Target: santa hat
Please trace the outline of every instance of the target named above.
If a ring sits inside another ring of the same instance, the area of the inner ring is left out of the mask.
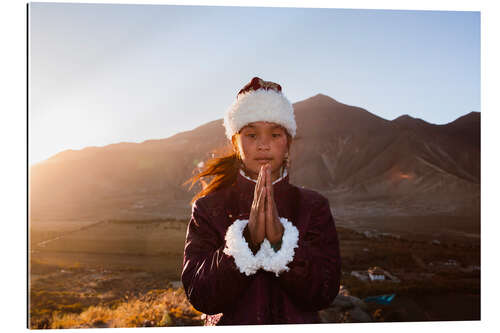
[[[226,135],[229,140],[245,126],[250,123],[260,121],[272,122],[283,126],[293,138],[296,133],[296,125],[292,103],[282,94],[280,85],[269,81],[265,81],[255,76],[245,87],[240,90],[234,103],[230,106],[226,112],[224,120],[224,126],[226,129]]]

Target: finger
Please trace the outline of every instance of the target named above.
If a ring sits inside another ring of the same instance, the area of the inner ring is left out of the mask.
[[[259,200],[261,189],[262,178],[262,174],[263,173],[259,172],[257,183],[254,190],[254,197],[252,203],[252,207],[258,211],[259,207]]]
[[[265,200],[265,188],[263,187],[260,191],[257,201],[257,209],[259,213],[263,212]]]
[[[265,188],[262,188],[261,192],[260,203],[258,210],[258,221],[259,231],[260,229],[263,233],[264,238],[266,234],[266,220],[265,205],[266,201]]]
[[[266,182],[265,174],[266,176],[265,170],[265,166],[261,166],[261,168],[259,172],[260,177],[260,181],[259,190],[259,192],[261,188],[265,186]]]
[[[276,218],[277,214],[275,212],[275,208],[276,210],[274,203],[272,199],[270,199],[267,204],[266,211],[266,236],[269,240],[276,241],[278,237],[279,233],[279,226],[276,225]],[[270,190],[269,188],[267,189],[268,197],[270,197]]]
[[[272,185],[271,174],[271,168],[270,164],[268,164],[266,170],[266,174],[267,186],[270,190],[269,193],[269,199],[274,200],[273,183]]]
[[[273,190],[273,186],[270,186],[268,190],[269,205],[268,207],[269,213],[269,217],[273,223],[277,220],[278,216],[278,212],[275,200],[274,201]]]
[[[254,202],[257,202],[260,194],[262,190],[263,186],[264,176],[264,171],[263,173],[262,170],[259,173],[259,175],[257,183],[255,189],[254,198]],[[258,203],[256,206],[257,206],[258,209]]]
[[[266,177],[265,179],[266,174],[265,169],[265,165],[262,165],[260,171],[262,175],[261,184],[262,182],[261,186],[265,187],[266,185]]]
[[[266,174],[267,186],[272,189],[271,172],[271,167],[268,163],[266,170]]]
[[[271,223],[272,223],[273,212],[272,207],[272,199],[270,196],[270,191],[269,187],[266,187],[266,194],[267,198],[266,203],[266,224]]]
[[[273,185],[272,172],[272,168],[270,164],[268,166],[267,173],[267,177],[269,186],[271,190],[271,194],[272,192]]]
[[[274,190],[273,183],[271,179],[271,165],[268,165],[267,171],[266,173],[267,183],[270,190],[269,198],[273,200],[274,200]]]
[[[272,174],[272,170],[270,165],[269,167],[268,176],[271,192],[272,195],[273,193],[273,187]]]
[[[258,196],[260,190],[260,186],[262,178],[262,167],[260,171],[259,172],[259,173],[255,189],[254,194],[254,198]]]

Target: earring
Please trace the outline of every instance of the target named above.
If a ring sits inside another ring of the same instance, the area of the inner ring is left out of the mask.
[[[287,152],[284,157],[284,158],[283,162],[284,166],[288,167],[289,161],[289,157],[288,152]]]

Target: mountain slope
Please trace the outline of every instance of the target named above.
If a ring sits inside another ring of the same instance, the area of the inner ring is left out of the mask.
[[[446,125],[436,125],[404,115],[391,121],[378,117],[361,108],[347,105],[321,94],[294,104],[298,132],[291,149],[291,182],[320,191],[332,200],[340,199],[350,203],[372,200],[379,202],[398,202],[440,205],[449,211],[469,202],[479,203],[480,183],[480,113],[472,112]],[[77,151],[64,151],[30,168],[30,191],[31,217],[36,220],[61,219],[147,218],[189,215],[189,201],[195,192],[182,185],[192,174],[199,162],[208,158],[214,150],[223,150],[227,143],[221,118],[196,128],[165,139],[149,140],[142,143],[122,143],[99,147],[90,147]]]

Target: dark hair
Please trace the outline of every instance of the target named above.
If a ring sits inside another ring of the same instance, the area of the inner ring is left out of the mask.
[[[235,134],[232,139],[232,145],[227,146],[223,151],[222,156],[209,159],[204,164],[204,169],[196,175],[187,180],[184,184],[191,182],[189,189],[193,187],[195,183],[199,181],[202,185],[202,190],[195,195],[191,201],[192,204],[199,198],[205,196],[214,191],[231,186],[235,183],[240,168],[244,166],[239,153],[236,142],[236,137],[240,134]],[[290,149],[292,138],[285,129],[287,140],[288,149]],[[208,184],[204,181],[204,177],[212,177],[213,177]],[[230,153],[226,152],[230,149]]]
[[[199,198],[219,189],[222,188],[228,187],[235,183],[237,175],[242,163],[237,149],[231,149],[236,146],[234,142],[237,133],[233,138],[233,145],[230,145],[223,150],[219,150],[216,154],[220,154],[223,156],[213,157],[204,162],[204,166],[203,170],[186,181],[184,184],[191,183],[189,190],[193,187],[196,182],[200,182],[202,186],[202,190],[195,195],[191,201],[192,204]],[[204,179],[206,177],[213,177],[208,184]],[[226,152],[230,149],[230,153]]]

